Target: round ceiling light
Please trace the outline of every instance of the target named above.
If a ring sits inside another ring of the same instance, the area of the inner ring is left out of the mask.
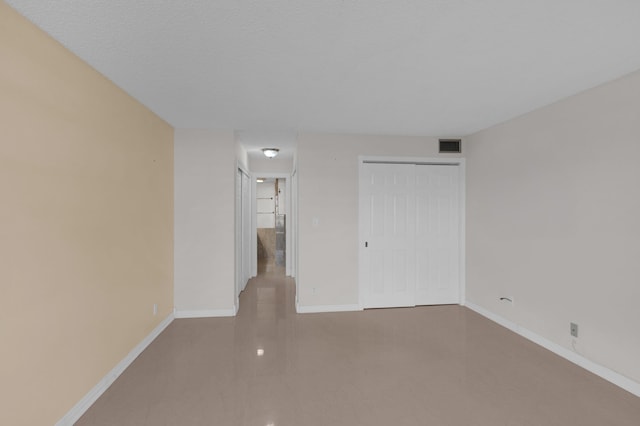
[[[266,157],[271,158],[273,158],[277,156],[279,152],[279,149],[277,148],[263,148],[262,151]]]

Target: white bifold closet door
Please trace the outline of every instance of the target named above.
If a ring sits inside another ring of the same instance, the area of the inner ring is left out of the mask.
[[[360,268],[361,278],[362,301],[365,308],[396,307],[422,305],[459,303],[460,237],[460,204],[459,169],[457,165],[364,163],[362,167],[360,179],[360,223],[362,251]]]
[[[251,255],[252,231],[252,224],[251,220],[252,214],[252,205],[251,180],[248,174],[243,172],[242,175],[242,266],[242,274],[243,278],[242,291],[246,286],[248,281],[252,275],[252,259]]]
[[[238,169],[236,179],[236,201],[236,230],[236,297],[245,289],[246,285],[252,274],[251,244],[252,240],[251,211],[252,198],[251,187],[251,180],[248,174],[241,169]]]

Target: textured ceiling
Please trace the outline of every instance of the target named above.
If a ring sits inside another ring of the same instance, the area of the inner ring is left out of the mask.
[[[297,131],[308,131],[445,136],[463,136],[640,68],[640,0],[599,0],[189,0],[5,0],[16,9],[175,127],[223,128],[240,130],[251,141],[259,134],[293,134]]]

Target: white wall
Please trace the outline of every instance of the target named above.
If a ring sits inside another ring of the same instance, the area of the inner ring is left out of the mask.
[[[178,129],[175,133],[175,252],[174,256],[175,272],[174,304],[178,315],[190,315],[197,311],[202,315],[215,315],[234,314],[234,256],[235,238],[234,234],[235,178],[239,157],[242,153],[235,144],[233,131],[192,130]]]
[[[578,354],[640,382],[640,308],[640,220],[640,72],[622,78],[508,122],[477,133],[466,139],[467,173],[467,299],[572,351],[569,322],[579,323],[579,337],[575,343]],[[501,296],[515,296],[515,304],[511,306],[497,300]]]
[[[249,158],[249,166],[253,174],[254,173],[279,173],[290,174],[293,169],[293,158],[275,158],[269,159],[263,156],[258,158],[252,157]]]
[[[432,157],[461,156],[457,154],[438,155],[438,138],[420,137],[346,135],[312,134],[300,134],[298,142],[297,161],[298,185],[298,244],[299,254],[297,275],[299,308],[311,310],[317,307],[353,306],[358,304],[358,188],[359,182],[358,155],[383,156],[396,156]],[[318,227],[312,225],[314,217],[318,219]]]
[[[248,153],[246,149],[236,140],[235,144],[236,148],[236,157],[238,165],[243,169],[248,172],[249,170],[249,162]]]
[[[275,228],[275,214],[273,213],[275,210],[275,180],[269,180],[265,182],[257,182],[256,187],[257,222],[257,228]]]
[[[286,215],[288,214],[287,207],[287,179],[279,179],[278,184],[278,214],[282,214]]]

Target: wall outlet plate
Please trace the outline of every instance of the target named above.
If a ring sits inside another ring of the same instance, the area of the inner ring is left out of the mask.
[[[571,322],[570,325],[570,332],[571,336],[578,338],[578,325],[575,323]]]

